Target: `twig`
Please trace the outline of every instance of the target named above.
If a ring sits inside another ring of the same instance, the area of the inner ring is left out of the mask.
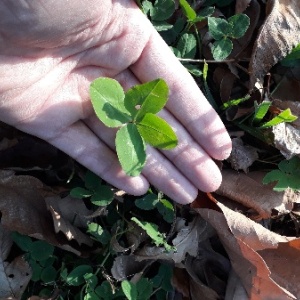
[[[229,59],[220,61],[218,60],[214,60],[198,59],[193,59],[183,58],[179,58],[178,57],[179,61],[185,62],[196,63],[227,63],[237,62],[237,60],[235,59]],[[251,60],[247,59],[242,59],[244,60],[240,60],[238,61],[243,61],[248,62]]]

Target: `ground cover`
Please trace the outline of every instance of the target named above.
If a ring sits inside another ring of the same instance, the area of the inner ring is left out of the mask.
[[[109,299],[296,299],[300,298],[299,278],[300,242],[299,238],[300,142],[299,121],[300,63],[300,3],[290,0],[258,0],[224,1],[202,0],[187,1],[159,0],[154,1],[140,0],[139,5],[180,60],[193,75],[203,92],[222,118],[233,140],[233,150],[229,159],[219,164],[224,178],[221,187],[214,193],[199,193],[197,199],[190,205],[183,206],[175,203],[153,187],[142,197],[133,197],[109,185],[56,149],[38,139],[22,133],[4,124],[0,125],[0,209],[1,213],[0,236],[0,299]]]

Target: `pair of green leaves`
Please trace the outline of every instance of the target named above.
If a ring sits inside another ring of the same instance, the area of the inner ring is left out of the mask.
[[[231,17],[227,20],[219,18],[212,17],[208,17],[208,23],[209,31],[212,36],[215,40],[212,46],[212,53],[215,60],[223,60],[227,58],[231,53],[233,48],[233,44],[231,39],[236,39],[240,38],[244,35],[248,28],[250,24],[250,20],[248,16],[244,14],[238,14]]]
[[[26,252],[25,257],[29,264],[32,270],[32,275],[31,280],[36,282],[40,280],[45,283],[54,282],[57,276],[57,272],[53,265],[56,259],[53,255],[54,250],[54,246],[51,245],[45,242],[40,240],[36,241],[32,240],[30,237],[22,235],[16,232],[15,231],[12,235],[13,240],[17,245],[20,249]]]
[[[139,208],[143,210],[152,210],[156,208],[166,222],[171,223],[173,222],[174,218],[174,214],[175,214],[173,205],[169,200],[161,198],[163,196],[160,192],[158,195],[150,193],[143,197],[135,200],[135,205]]]
[[[89,171],[86,174],[84,179],[85,187],[78,187],[74,188],[70,191],[70,195],[75,198],[79,198],[79,199],[91,197],[90,198],[91,203],[97,206],[106,206],[110,204],[113,200],[114,199],[114,195],[110,187],[102,184],[102,180],[98,176],[93,173]]]
[[[145,164],[146,160],[146,142],[152,146],[163,149],[173,149],[177,144],[177,138],[175,133],[168,123],[164,120],[156,115],[166,104],[168,97],[168,87],[164,80],[159,79],[143,84],[134,86],[125,93],[120,84],[115,80],[108,78],[98,78],[91,83],[90,90],[90,96],[94,110],[98,118],[108,127],[120,128],[117,132],[115,141],[117,154],[121,165],[126,174],[133,176],[138,176]]]
[[[279,114],[270,120],[260,125],[260,129],[261,127],[262,129],[272,127],[284,122],[292,122],[294,121],[298,118],[292,114],[290,109],[288,108],[279,113]],[[266,100],[259,104],[256,101],[254,104],[255,110],[252,123],[257,124],[261,123],[261,122],[267,113],[272,103],[273,102],[269,101]]]

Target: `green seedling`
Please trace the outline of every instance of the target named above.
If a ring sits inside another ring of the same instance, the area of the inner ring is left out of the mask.
[[[150,210],[157,209],[158,211],[166,222],[171,223],[173,222],[175,213],[173,204],[168,200],[166,199],[162,199],[163,196],[160,192],[158,195],[151,193],[149,193],[143,197],[135,200],[135,205],[139,208],[143,210]]]
[[[133,221],[139,226],[146,231],[147,234],[152,240],[155,244],[157,246],[163,246],[166,250],[167,251],[175,251],[175,248],[167,243],[167,242],[164,235],[163,234],[159,232],[158,227],[157,225],[149,222],[139,220],[135,217],[132,217],[131,220]]]
[[[231,17],[227,20],[219,18],[213,17],[208,17],[208,23],[209,31],[212,36],[215,40],[212,46],[212,53],[215,60],[219,60],[221,61],[225,59],[229,56],[232,51],[233,47],[232,39],[237,39],[242,37],[246,32],[250,24],[250,20],[248,16],[244,14],[238,14]]]
[[[53,265],[57,258],[53,254],[54,250],[54,246],[40,240],[34,242],[30,237],[22,235],[16,232],[15,231],[12,235],[13,240],[18,247],[25,252],[25,258],[28,262],[32,270],[32,275],[31,280],[34,282],[42,281],[45,284],[50,283],[55,281],[57,276],[57,272]]]
[[[278,166],[279,169],[270,171],[263,179],[263,184],[267,184],[271,182],[277,181],[277,183],[273,189],[276,191],[283,191],[287,189],[288,188],[290,188],[294,190],[300,190],[300,158],[296,156],[289,160],[284,160],[279,163]]]
[[[126,174],[133,176],[138,176],[141,172],[146,162],[146,143],[154,147],[167,150],[176,147],[178,141],[175,133],[168,123],[164,120],[156,115],[166,104],[168,96],[168,87],[164,80],[159,79],[143,84],[135,86],[125,93],[120,84],[115,80],[108,78],[98,78],[91,83],[90,90],[90,95],[93,107],[97,116],[106,126],[118,128],[115,141],[117,154],[121,165]]]
[[[281,112],[270,120],[266,122],[262,122],[263,119],[266,115],[272,103],[271,101],[266,100],[259,104],[256,101],[254,104],[255,111],[254,114],[252,121],[253,124],[258,126],[262,129],[272,127],[284,122],[286,123],[295,121],[298,117],[292,114],[290,109],[288,108]]]
[[[89,171],[88,171],[85,176],[84,180],[85,184],[85,188],[81,187],[78,187],[74,188],[70,191],[70,195],[75,198],[81,199],[90,197],[90,202],[96,206],[107,206],[113,201],[114,195],[110,187],[104,184],[102,184],[102,180],[98,176],[93,173]]]

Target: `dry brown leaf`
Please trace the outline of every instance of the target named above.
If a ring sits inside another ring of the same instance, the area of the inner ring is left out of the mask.
[[[200,215],[209,222],[216,229],[221,240],[230,258],[232,266],[242,281],[245,288],[250,299],[258,300],[263,299],[298,299],[300,295],[293,294],[296,287],[292,290],[287,286],[281,286],[282,283],[276,282],[273,276],[272,271],[268,266],[266,262],[259,253],[265,249],[273,249],[275,252],[279,242],[284,242],[288,245],[289,239],[276,234],[270,231],[258,224],[250,220],[243,215],[228,208],[220,203],[217,203],[217,207],[222,210],[221,212],[211,209],[196,208]],[[286,267],[280,269],[286,269],[289,267],[288,263],[293,264],[293,259],[289,261],[285,260]],[[278,272],[275,277],[281,275]],[[290,279],[286,278],[287,282]]]
[[[135,258],[139,261],[147,259],[156,259],[173,260],[177,264],[181,263],[185,258],[187,254],[193,256],[197,256],[198,244],[212,236],[214,232],[213,228],[205,221],[201,217],[197,217],[187,225],[185,225],[185,220],[178,218],[176,224],[175,231],[178,232],[175,238],[173,239],[172,244],[176,247],[176,251],[166,252],[163,247],[154,247],[146,245],[135,253]]]
[[[266,173],[262,172],[252,172],[245,174],[230,170],[223,170],[222,173],[223,178],[222,183],[216,193],[223,196],[240,203],[247,207],[252,208],[258,212],[262,218],[270,218],[273,209],[276,209],[280,213],[288,213],[292,208],[291,197],[287,197],[284,192],[277,192],[273,191],[272,185],[262,185],[262,179]]]
[[[27,235],[35,238],[44,240],[53,245],[74,253],[80,255],[80,251],[69,245],[67,240],[55,234],[52,218],[50,213],[47,209],[42,193],[43,185],[38,179],[30,176],[15,176],[12,171],[2,171],[0,173],[0,211],[2,215],[1,223],[5,229],[12,231],[16,231],[24,235]]]
[[[87,235],[82,232],[78,227],[83,228],[87,228],[87,219],[84,217],[92,212],[88,210],[82,200],[76,199],[68,196],[62,199],[59,197],[47,197],[45,200],[46,204],[52,215],[55,231],[56,233],[61,232],[66,236],[68,240],[75,240],[79,245],[84,244],[92,246],[93,242],[91,238]]]
[[[233,138],[232,141],[232,150],[229,158],[228,159],[233,169],[238,170],[242,169],[245,173],[247,173],[249,168],[253,163],[255,161],[259,158],[258,157],[257,149],[249,145],[244,145],[242,140],[239,138]]]
[[[299,129],[297,129],[291,124],[286,123],[282,123],[272,127],[272,131],[274,135],[274,143],[275,147],[279,150],[286,159],[290,159],[295,155],[299,156],[300,154],[300,133]]]
[[[267,17],[256,40],[253,50],[249,67],[250,77],[250,89],[252,89],[257,81],[261,82],[266,74],[271,68],[274,65],[291,51],[293,47],[300,43],[300,37],[299,33],[300,29],[300,4],[298,0],[269,0],[267,3]]]
[[[17,257],[11,262],[7,261],[7,258],[10,252],[13,242],[11,238],[11,232],[3,228],[1,224],[0,225],[0,285],[0,299],[20,299],[28,284],[30,280],[32,272],[28,263],[21,256]]]
[[[112,276],[116,279],[116,280],[121,281],[138,273],[143,273],[145,269],[146,268],[150,266],[154,261],[150,261],[144,260],[146,261],[139,262],[135,259],[134,255],[123,255],[121,256],[117,256],[114,261],[111,271]]]

